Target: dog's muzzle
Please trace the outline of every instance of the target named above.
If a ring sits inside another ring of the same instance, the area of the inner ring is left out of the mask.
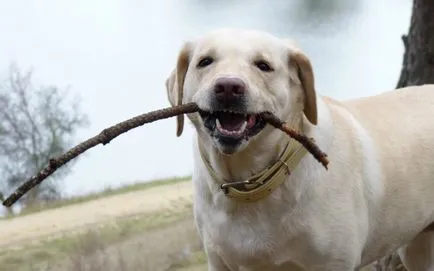
[[[264,128],[266,123],[260,117],[258,112],[247,112],[247,100],[248,90],[247,86],[243,80],[237,77],[220,77],[215,82],[211,90],[210,103],[210,111],[201,110],[200,112],[204,125],[211,135],[216,138],[221,145],[235,147],[239,146],[243,140],[247,140],[251,137],[256,135]]]

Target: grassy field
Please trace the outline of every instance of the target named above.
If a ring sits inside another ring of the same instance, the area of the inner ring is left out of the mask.
[[[43,271],[54,270],[82,271],[117,270],[121,271],[138,270],[206,270],[205,260],[192,218],[191,200],[181,200],[171,203],[170,207],[148,213],[143,213],[115,219],[100,224],[87,227],[80,231],[68,232],[53,238],[29,242],[24,245],[8,249],[0,250],[0,270],[12,270],[16,271],[33,270]],[[57,202],[45,208],[62,208],[69,205],[95,200],[104,200],[104,197],[141,190],[146,190],[156,186],[165,185],[171,185],[188,180],[187,177],[134,185],[115,190],[108,190],[98,194]],[[37,208],[24,212],[25,216],[35,212],[41,212],[46,209]]]
[[[130,192],[147,189],[157,186],[169,185],[174,184],[181,182],[190,180],[192,176],[184,176],[182,177],[176,177],[164,179],[160,179],[144,182],[138,182],[134,184],[124,186],[115,189],[111,188],[107,188],[99,192],[76,197],[66,198],[59,200],[52,201],[46,204],[33,206],[22,210],[19,214],[2,217],[0,219],[7,219],[12,218],[16,216],[21,216],[50,209],[64,207],[69,205],[81,203],[102,198],[114,195],[117,195]]]

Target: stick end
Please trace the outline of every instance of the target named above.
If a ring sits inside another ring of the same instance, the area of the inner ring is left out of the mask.
[[[11,207],[13,203],[8,199],[6,199],[6,200],[2,202],[2,205],[7,208]]]

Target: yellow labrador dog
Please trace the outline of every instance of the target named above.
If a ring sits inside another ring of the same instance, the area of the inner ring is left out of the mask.
[[[316,94],[313,69],[308,57],[290,41],[262,32],[250,30],[220,29],[194,40],[185,43],[179,55],[176,66],[166,82],[168,97],[172,105],[195,101],[201,112],[187,115],[197,132],[194,142],[194,211],[196,224],[207,255],[208,269],[213,271],[242,270],[261,271],[296,270],[349,271],[358,269],[398,249],[405,264],[411,271],[434,270],[434,236],[430,229],[434,220],[434,85],[429,85],[393,90],[380,95],[345,101],[339,101]],[[292,128],[314,139],[318,146],[327,153],[330,161],[328,170],[315,160],[301,145],[267,123],[258,114],[268,110],[288,122]],[[178,117],[178,137],[182,133],[184,118]],[[360,80],[370,80],[361,75]]]

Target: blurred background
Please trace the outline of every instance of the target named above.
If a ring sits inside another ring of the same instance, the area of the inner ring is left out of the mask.
[[[289,37],[296,40],[313,64],[317,93],[340,99],[371,95],[395,88],[401,71],[404,47],[400,36],[408,32],[412,4],[411,0],[170,0],[151,1],[125,0],[43,0],[0,0],[0,200],[30,176],[45,166],[49,158],[60,155],[74,145],[97,134],[104,128],[139,114],[169,106],[165,88],[165,80],[174,67],[179,50],[186,41],[216,28],[231,27],[264,30],[281,37]],[[206,260],[193,222],[191,182],[188,177],[192,172],[192,141],[193,129],[188,122],[180,139],[175,136],[175,118],[144,125],[120,136],[107,145],[93,148],[69,163],[41,185],[32,190],[13,208],[0,208],[0,270],[34,270],[107,271],[151,270],[206,271]]]
[[[401,35],[407,32],[411,13],[411,0],[292,0],[288,1],[242,0],[162,0],[158,1],[84,0],[69,1],[53,0],[40,1],[22,0],[10,1],[0,0],[0,78],[7,79],[12,64],[23,72],[32,71],[32,82],[36,85],[53,85],[59,88],[64,88],[79,96],[81,112],[87,115],[90,124],[85,128],[78,129],[69,146],[96,134],[106,127],[138,114],[168,106],[164,84],[165,79],[174,67],[179,48],[189,39],[213,29],[223,27],[253,28],[268,31],[278,36],[295,38],[311,59],[316,77],[317,92],[341,99],[375,94],[395,87],[401,70],[403,49]],[[106,146],[99,146],[82,155],[77,161],[69,174],[60,182],[60,191],[63,196],[79,195],[135,182],[167,177],[190,175],[192,170],[192,127],[188,124],[182,138],[175,137],[175,119],[169,119],[139,128],[122,135]]]

